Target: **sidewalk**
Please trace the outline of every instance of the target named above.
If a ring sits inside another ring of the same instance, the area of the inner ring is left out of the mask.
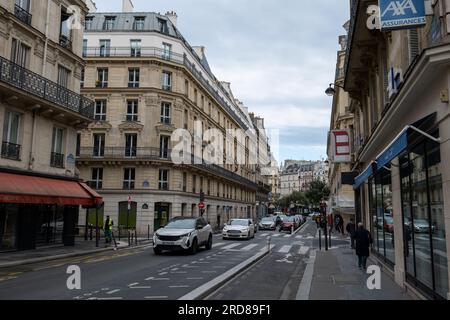
[[[298,299],[306,298],[309,290],[308,300],[411,300],[412,298],[385,273],[382,270],[381,281],[381,290],[369,290],[366,284],[369,276],[366,272],[359,269],[357,263],[357,257],[354,250],[350,249],[350,242],[348,246],[332,247],[330,251],[325,251],[323,247],[321,251],[313,251],[309,260],[306,273],[309,271],[309,279],[306,279],[306,285],[303,281],[300,289],[303,289],[303,295],[299,292]],[[368,259],[368,266],[373,265],[378,265],[374,258]]]
[[[95,240],[93,241],[84,241],[84,239],[77,239],[74,247],[65,247],[62,245],[57,245],[40,248],[33,250],[9,252],[5,253],[0,253],[0,268],[12,267],[22,265],[41,262],[86,255],[107,251],[114,250],[114,245],[106,247],[103,239],[99,242],[99,246],[97,249]],[[128,246],[128,240],[117,242],[118,249],[121,250],[129,248],[131,249],[151,244],[151,240],[143,239],[138,239],[138,245]]]

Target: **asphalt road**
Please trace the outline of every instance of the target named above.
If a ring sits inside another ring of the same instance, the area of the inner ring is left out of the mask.
[[[294,298],[304,270],[304,259],[311,247],[317,246],[315,224],[310,223],[297,234],[291,234],[268,231],[260,231],[253,240],[224,240],[219,236],[214,236],[213,249],[209,251],[202,249],[194,256],[183,253],[165,253],[160,256],[154,256],[151,246],[127,250],[105,252],[88,256],[60,260],[17,267],[0,269],[0,300],[146,300],[175,300],[187,294],[268,247],[269,236],[272,250],[270,255],[212,297],[216,299],[290,299]],[[67,268],[72,265],[80,266],[81,272],[81,290],[69,290],[66,285],[68,277]]]

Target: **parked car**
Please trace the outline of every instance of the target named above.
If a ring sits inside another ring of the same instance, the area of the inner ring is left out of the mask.
[[[384,230],[389,233],[394,233],[394,221],[392,217],[390,217],[386,216],[384,222]]]
[[[429,233],[430,229],[430,226],[429,221],[428,221],[424,219],[414,219],[413,224],[414,222],[414,232],[417,233]],[[431,226],[431,230],[434,234],[435,230],[435,226]]]
[[[300,227],[299,220],[294,216],[287,216],[283,221],[281,225],[280,232],[284,231],[288,231],[292,232],[294,230],[298,229],[299,225]]]
[[[259,229],[262,230],[275,230],[276,228],[276,218],[274,217],[266,217],[262,219],[259,224]]]
[[[223,239],[247,239],[254,238],[255,233],[254,230],[254,225],[252,219],[231,219],[224,227],[222,233]]]
[[[165,250],[171,251],[184,250],[188,251],[192,254],[196,253],[199,247],[204,246],[208,250],[212,249],[213,234],[211,225],[208,224],[204,218],[196,218],[178,217],[169,221],[167,225],[158,230],[155,234],[153,240],[153,249],[155,254],[159,255]]]

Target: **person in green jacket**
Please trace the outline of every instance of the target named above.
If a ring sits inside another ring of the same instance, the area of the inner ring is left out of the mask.
[[[106,243],[111,243],[112,241],[112,234],[113,224],[114,226],[113,220],[109,217],[111,216],[107,216],[107,218],[105,222],[104,228],[105,236]]]

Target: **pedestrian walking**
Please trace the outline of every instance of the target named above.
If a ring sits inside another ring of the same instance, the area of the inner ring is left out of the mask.
[[[344,234],[344,221],[343,217],[339,214],[340,221],[339,222],[339,228],[343,236],[344,236],[345,232]]]
[[[367,260],[370,255],[370,251],[369,249],[373,241],[372,237],[369,231],[365,229],[363,224],[359,223],[357,229],[354,234],[353,238],[355,239],[356,245],[356,254],[358,257],[358,265],[361,270],[366,270],[367,266]]]
[[[350,237],[351,241],[351,248],[354,249],[355,249],[355,243],[354,234],[356,230],[356,226],[354,222],[354,219],[351,219],[349,223],[347,224],[346,229],[347,232]]]
[[[107,218],[105,222],[104,229],[105,235],[105,239],[106,243],[111,243],[112,241],[112,234],[113,224],[114,226],[113,220],[109,217],[111,216],[107,216]]]
[[[341,218],[339,214],[336,214],[335,217],[334,221],[335,229],[338,233],[341,233],[341,228],[340,230],[341,222]]]

